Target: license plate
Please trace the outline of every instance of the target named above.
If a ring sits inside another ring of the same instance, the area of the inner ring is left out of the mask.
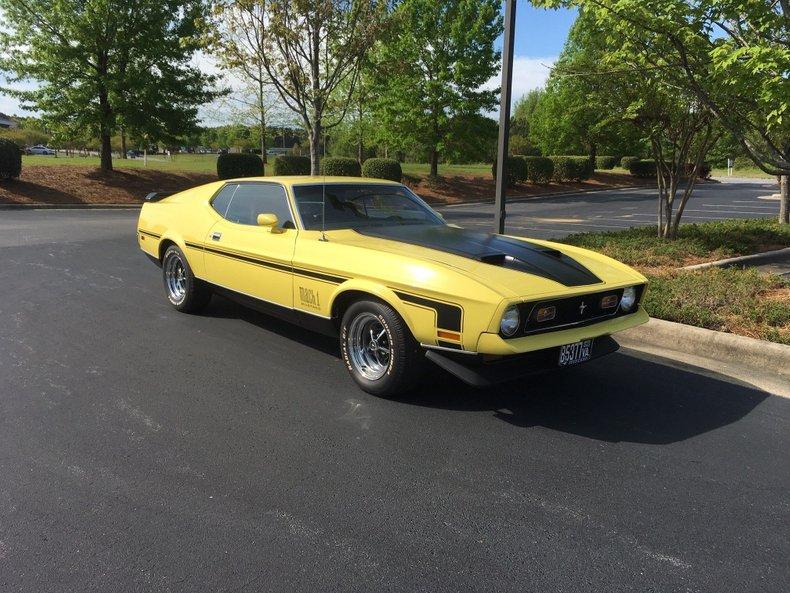
[[[577,364],[589,360],[591,356],[593,339],[589,339],[561,346],[558,361],[559,366],[567,366]]]

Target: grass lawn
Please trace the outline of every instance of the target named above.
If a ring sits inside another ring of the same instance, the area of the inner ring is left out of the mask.
[[[742,168],[734,169],[732,176],[738,178],[754,178],[775,179],[775,176],[769,175],[756,167],[752,167],[748,168]],[[727,177],[727,168],[713,168],[711,174],[715,177]]]
[[[153,155],[148,157],[147,167],[144,167],[143,158],[128,159],[114,158],[113,163],[114,168],[121,169],[129,168],[138,169],[146,168],[155,170],[191,172],[216,174],[216,164],[217,154],[174,154],[169,161],[165,155]],[[100,163],[99,156],[80,156],[68,157],[60,156],[23,155],[23,167],[36,165],[45,166],[53,166],[74,165],[99,167]]]
[[[147,168],[171,171],[184,171],[206,173],[216,173],[216,164],[217,154],[174,154],[169,161],[165,155],[153,155],[148,157]],[[26,155],[23,158],[23,167],[27,165],[66,165],[99,166],[100,162],[97,156],[54,157],[50,156]],[[443,164],[439,166],[439,176],[471,175],[491,178],[491,165],[483,162],[478,164],[459,165]],[[418,177],[427,177],[430,168],[428,164],[415,163],[403,163],[402,167],[404,174]],[[142,157],[133,159],[113,158],[113,164],[115,168],[144,168]],[[269,165],[266,172],[271,175],[271,169]],[[274,157],[269,157],[270,165]]]
[[[651,280],[644,303],[647,313],[657,318],[783,343],[790,344],[790,282],[779,277],[763,274],[753,269],[713,268],[693,271],[678,269],[682,266],[790,246],[790,228],[768,219],[722,221],[681,226],[678,238],[674,241],[658,240],[655,227],[643,227],[608,233],[588,233],[572,235],[560,241],[602,252],[635,267]]]

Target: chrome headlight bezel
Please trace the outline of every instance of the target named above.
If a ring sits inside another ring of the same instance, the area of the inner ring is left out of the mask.
[[[632,312],[637,305],[637,292],[635,286],[629,286],[624,289],[620,301],[620,308],[623,312],[628,313]]]
[[[521,324],[519,307],[516,305],[509,305],[505,310],[502,315],[499,326],[501,334],[506,337],[513,337],[518,330]]]

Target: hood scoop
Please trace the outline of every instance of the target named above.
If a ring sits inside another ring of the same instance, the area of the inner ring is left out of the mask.
[[[600,279],[583,265],[574,259],[558,250],[504,236],[442,225],[401,225],[385,227],[371,227],[355,229],[360,234],[405,243],[456,255],[491,265],[539,276],[567,286],[580,286],[601,283]]]

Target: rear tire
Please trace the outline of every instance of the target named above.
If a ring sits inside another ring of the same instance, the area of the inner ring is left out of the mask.
[[[340,335],[340,343],[343,359],[351,376],[360,388],[371,394],[388,397],[403,393],[414,387],[424,368],[424,355],[402,318],[388,305],[377,301],[365,300],[353,303],[346,311],[341,322]]]
[[[212,293],[209,285],[195,277],[182,251],[175,245],[171,245],[166,251],[162,261],[163,280],[167,299],[179,312],[194,313],[203,309],[211,299]]]

